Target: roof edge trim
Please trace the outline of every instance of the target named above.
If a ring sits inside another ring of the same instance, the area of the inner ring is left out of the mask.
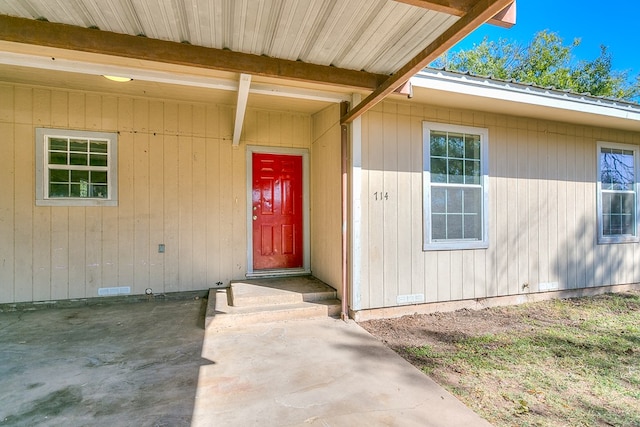
[[[542,88],[519,83],[505,82],[500,82],[487,78],[472,76],[440,70],[424,69],[413,77],[410,82],[416,87],[444,91],[466,95],[533,105],[553,109],[560,109],[636,121],[640,121],[640,105],[626,102],[602,99],[590,96]]]

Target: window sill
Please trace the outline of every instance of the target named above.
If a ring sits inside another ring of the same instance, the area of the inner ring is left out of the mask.
[[[72,207],[105,207],[118,206],[118,200],[81,199],[63,198],[65,199],[37,199],[35,204],[38,206],[49,206]]]
[[[625,237],[624,235],[619,237],[607,237],[609,238],[601,237],[598,240],[598,245],[618,244],[631,243],[636,243],[640,242],[640,237],[636,236]]]
[[[489,245],[488,241],[478,241],[476,242],[453,242],[431,243],[427,243],[423,245],[423,251],[439,251],[462,250],[488,249]]]

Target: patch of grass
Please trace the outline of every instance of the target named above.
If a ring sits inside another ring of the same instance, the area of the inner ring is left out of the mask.
[[[640,426],[640,293],[629,293],[568,300],[559,300],[507,308],[515,324],[531,326],[515,328],[506,332],[471,335],[463,334],[445,343],[433,343],[402,348],[401,352],[406,358],[431,376],[496,426]]]

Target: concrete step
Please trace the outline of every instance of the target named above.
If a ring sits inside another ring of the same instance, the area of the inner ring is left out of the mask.
[[[302,302],[309,302],[336,299],[336,291],[332,288],[323,283],[316,280],[295,281],[291,280],[287,281],[276,281],[270,279],[259,281],[235,281],[231,283],[230,292],[230,304],[235,307],[248,307],[265,306],[279,304],[294,304]]]
[[[231,288],[225,289],[211,289],[210,291],[205,323],[206,328],[222,329],[245,326],[253,324],[291,320],[320,318],[329,316],[338,318],[341,308],[340,301],[336,299],[327,299],[311,302],[304,301],[269,304],[263,305],[235,306],[229,305]]]

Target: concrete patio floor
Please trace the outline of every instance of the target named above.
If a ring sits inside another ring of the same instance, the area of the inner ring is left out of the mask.
[[[310,320],[285,321],[221,330],[203,330],[205,299],[177,301],[160,300],[0,313],[0,426],[274,426],[489,426],[486,422],[431,380],[372,337],[356,324],[331,318]]]
[[[50,308],[0,313],[0,426],[191,426],[200,366],[212,363],[201,357],[204,333],[203,322],[206,299],[177,301],[123,302],[65,308]]]

